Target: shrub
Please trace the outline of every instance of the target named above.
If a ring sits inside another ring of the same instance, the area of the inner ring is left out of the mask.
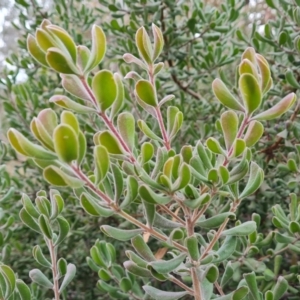
[[[104,234],[122,242],[131,240],[132,248],[125,248],[128,259],[121,267],[116,260],[116,249],[111,243],[97,241],[90,251],[89,266],[100,276],[96,287],[115,299],[126,298],[141,299],[145,293],[155,299],[178,299],[184,297],[203,299],[279,299],[287,292],[298,293],[293,287],[297,273],[294,268],[289,275],[279,274],[281,259],[280,253],[287,249],[298,252],[298,199],[291,193],[290,213],[288,217],[279,205],[273,207],[273,224],[283,230],[279,232],[270,231],[265,237],[257,232],[261,219],[258,214],[252,214],[252,220],[241,221],[242,217],[237,214],[240,204],[259,189],[264,179],[264,172],[255,161],[251,148],[261,139],[264,129],[263,122],[277,118],[289,110],[296,101],[296,95],[292,92],[266,110],[261,107],[273,83],[269,65],[266,59],[250,47],[244,51],[238,69],[238,91],[231,91],[221,79],[214,79],[212,86],[214,95],[226,109],[217,121],[220,138],[210,137],[195,144],[172,147],[177,134],[182,127],[184,114],[174,105],[161,110],[175,96],[167,94],[162,98],[157,92],[156,79],[165,64],[157,62],[164,45],[164,39],[159,27],[152,25],[153,43],[144,27],[138,29],[135,36],[139,57],[128,53],[124,54],[124,61],[137,65],[143,72],[128,72],[125,78],[134,81],[134,97],[142,111],[151,117],[145,119],[137,117],[139,110],[128,109],[124,111],[124,88],[121,76],[106,69],[91,73],[102,61],[106,48],[106,39],[103,30],[97,26],[92,27],[92,45],[90,50],[84,46],[77,46],[65,30],[44,20],[34,36],[28,36],[28,49],[35,60],[59,73],[63,87],[72,97],[62,94],[53,95],[49,101],[64,109],[58,118],[53,109],[45,108],[31,121],[30,130],[40,145],[31,141],[18,130],[11,128],[8,132],[8,139],[15,150],[30,159],[43,170],[43,176],[50,185],[72,188],[83,210],[92,217],[114,217],[127,221],[118,225],[108,223],[100,227]],[[50,190],[50,202],[43,191],[38,193],[34,207],[27,195],[23,196],[20,218],[30,228],[42,234],[52,259],[47,259],[38,245],[33,252],[35,260],[45,267],[52,269],[52,283],[41,270],[34,269],[30,273],[31,280],[45,288],[54,289],[55,299],[59,299],[61,293],[74,276],[76,266],[67,263],[64,258],[57,260],[57,246],[64,240],[69,230],[68,221],[60,215],[64,202],[57,190]],[[87,116],[98,116],[93,130],[83,132],[80,125]],[[131,211],[142,211],[142,217],[132,217]],[[264,262],[273,260],[274,270],[269,269]],[[95,146],[86,145],[92,139]],[[18,293],[22,296],[22,290],[18,287]],[[265,252],[266,246],[272,247]],[[83,115],[80,122],[78,115]],[[166,289],[159,289],[159,284]]]

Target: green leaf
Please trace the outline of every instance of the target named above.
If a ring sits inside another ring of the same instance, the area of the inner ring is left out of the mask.
[[[234,220],[235,218],[235,214],[231,212],[224,212],[226,213],[221,213],[205,220],[202,220],[202,219],[196,222],[196,225],[202,228],[206,228],[209,229],[218,227],[228,218]]]
[[[77,160],[78,156],[79,149],[78,136],[75,131],[72,127],[66,124],[62,124],[58,126],[57,126],[53,133],[54,147],[56,153],[61,161],[65,162],[70,164],[72,161]]]
[[[117,228],[107,225],[102,225],[100,228],[102,232],[108,236],[121,241],[127,241],[142,233],[143,231],[143,229],[139,229],[125,230]]]
[[[77,164],[80,165],[84,159],[86,154],[87,147],[87,143],[86,138],[82,131],[79,131],[78,137],[79,151],[77,160]]]
[[[100,278],[101,279],[105,281],[111,280],[111,275],[106,270],[102,268],[102,269],[99,270],[98,275]]]
[[[219,272],[218,268],[214,265],[212,265],[207,269],[206,278],[210,283],[215,283],[217,280],[219,276]]]
[[[147,226],[151,228],[152,228],[155,219],[156,213],[156,206],[145,201],[143,201],[144,214],[147,221]]]
[[[274,300],[274,295],[272,291],[270,290],[266,292],[265,295],[265,300]],[[274,0],[268,0],[265,2],[270,2]]]
[[[190,161],[193,156],[193,147],[190,145],[186,145],[182,147],[180,152],[184,162],[188,164],[189,164]]]
[[[239,83],[239,88],[241,92],[242,96],[248,115],[250,115],[260,107],[262,99],[261,89],[257,80],[253,75],[249,74],[243,74],[240,76]]]
[[[52,289],[53,287],[53,285],[51,281],[41,272],[42,271],[38,269],[34,269],[29,272],[29,276],[33,282],[34,282],[43,287],[47,289]]]
[[[143,259],[138,255],[134,252],[130,250],[126,250],[125,252],[127,257],[133,262],[139,266],[143,268],[146,268],[148,264],[148,262],[147,261]]]
[[[224,272],[221,279],[221,284],[220,284],[223,289],[225,285],[231,280],[234,273],[231,262],[229,262],[231,261],[227,262]]]
[[[251,147],[255,145],[260,139],[263,134],[264,130],[264,129],[263,125],[259,122],[254,120],[250,122],[246,133],[244,139],[247,147]]]
[[[230,157],[237,157],[244,153],[244,152],[246,148],[246,144],[244,140],[242,139],[236,139],[234,142],[232,149],[232,153],[231,153]]]
[[[210,170],[209,171],[207,175],[207,179],[214,184],[218,184],[219,180],[219,177],[217,169],[214,168]]]
[[[255,65],[256,65],[256,53],[254,48],[250,47],[246,48],[246,49],[242,55],[242,60],[244,59],[248,59],[249,61]]]
[[[222,236],[245,236],[250,234],[256,230],[257,228],[256,223],[253,221],[248,221],[242,224],[226,230],[222,232]]]
[[[40,214],[37,210],[33,204],[31,200],[26,194],[22,194],[22,203],[26,211],[31,217],[36,219],[39,218]]]
[[[61,74],[62,81],[62,85],[65,90],[74,96],[90,103],[94,102],[91,96],[88,91],[87,87],[85,86],[84,79],[80,79],[78,76],[69,74]]]
[[[291,221],[289,224],[289,229],[291,233],[296,234],[300,232],[300,225],[299,223],[295,221]]]
[[[78,188],[83,186],[85,182],[75,177],[68,175],[59,168],[55,166],[51,165],[51,166],[46,167],[43,172],[43,175],[46,181],[51,184],[57,186],[69,186],[73,188]]]
[[[54,70],[60,73],[65,74],[73,74],[80,75],[80,72],[71,60],[65,56],[64,52],[57,48],[49,48],[47,51],[46,55],[46,59],[49,66]]]
[[[293,104],[295,103],[297,98],[295,94],[294,93],[290,93],[279,102],[275,105],[269,109],[253,117],[252,119],[260,121],[265,120],[271,120],[275,118],[279,117],[290,109]]]
[[[44,109],[38,113],[37,119],[41,122],[43,126],[50,136],[50,138],[53,134],[54,129],[55,129],[58,124],[58,120],[55,111],[49,108],[48,109]]]
[[[185,163],[183,163],[180,168],[179,171],[179,176],[176,180],[172,186],[172,191],[177,191],[182,189],[188,185],[191,179],[191,173],[189,165]]]
[[[126,185],[127,188],[125,197],[120,206],[121,209],[123,209],[126,207],[137,198],[138,194],[138,183],[136,179],[132,176],[128,176],[127,178]]]
[[[114,135],[109,131],[103,131],[98,135],[98,139],[101,145],[105,147],[110,154],[123,154],[123,152],[121,146]]]
[[[46,67],[48,67],[48,64],[46,60],[46,55],[45,53],[38,45],[35,38],[30,33],[27,38],[27,47],[28,51],[35,60],[39,63]]]
[[[68,52],[72,59],[74,63],[76,63],[77,53],[76,47],[75,43],[71,37],[65,30],[58,26],[52,24],[47,26],[46,27],[48,32],[50,32],[56,36],[62,43]]]
[[[39,218],[38,220],[39,224],[39,226],[42,232],[47,238],[51,240],[53,236],[53,233],[48,220],[46,216],[42,214]]]
[[[59,290],[60,293],[63,292],[63,291],[67,286],[72,281],[76,274],[76,266],[73,264],[68,264],[67,267],[67,271],[61,284]]]
[[[246,186],[243,191],[240,195],[240,199],[246,198],[247,197],[255,192],[261,185],[264,179],[264,172],[256,163],[252,162],[251,161],[250,171],[250,175],[247,183]]]
[[[29,288],[21,279],[17,279],[16,282],[17,289],[21,300],[28,300],[32,299],[32,297],[31,292]]]
[[[78,135],[80,130],[79,125],[78,119],[76,117],[72,112],[68,111],[63,111],[61,115],[61,124],[65,125],[69,125],[75,132],[77,136]]]
[[[114,77],[113,73],[107,70],[102,70],[98,72],[97,72],[92,81],[92,89],[102,112],[106,111],[108,108],[112,106],[118,95],[118,88],[116,83]]]
[[[85,70],[87,66],[89,59],[91,55],[91,53],[89,49],[85,46],[81,45],[77,46],[76,45],[77,53],[77,63],[79,67],[81,70]]]
[[[9,266],[5,265],[1,265],[0,267],[0,271],[3,276],[4,276],[6,284],[5,299],[8,299],[14,291],[16,284],[16,279],[15,275],[13,271]]]
[[[182,114],[176,106],[169,106],[167,109],[167,132],[169,137],[176,135],[182,124],[183,119],[183,115]]]
[[[234,235],[228,235],[223,242],[222,245],[216,253],[217,254],[217,258],[212,261],[217,264],[217,263],[222,262],[228,259],[234,252],[236,248],[237,242],[237,237]]]
[[[146,142],[141,145],[141,156],[142,164],[144,164],[151,160],[154,154],[154,148],[152,144],[148,142]]]
[[[122,82],[122,80],[119,74],[118,73],[114,73],[114,78],[117,88],[117,96],[112,106],[110,114],[110,118],[113,119],[117,114],[122,107],[124,102],[124,96],[125,98],[124,91],[124,86]]]
[[[163,62],[159,62],[161,63],[154,64],[154,68],[153,75],[155,76],[160,73],[160,71],[164,68],[164,64]],[[172,100],[176,97],[173,95],[169,95],[165,97],[160,101],[159,106],[160,104],[160,106],[167,102],[168,101]]]
[[[225,166],[220,166],[218,170],[219,177],[221,178],[223,184],[225,184],[229,181],[230,177],[230,174],[228,170]]]
[[[39,245],[37,245],[32,249],[34,259],[41,265],[45,267],[50,268],[52,267],[51,263],[47,260],[42,251]]]
[[[152,60],[154,61],[158,58],[162,51],[164,46],[164,40],[163,35],[161,31],[156,25],[152,23],[152,29],[154,40],[154,48]]]
[[[245,109],[244,108],[236,99],[230,92],[223,82],[219,79],[215,79],[212,84],[212,88],[215,95],[218,100],[225,106],[231,109],[239,111],[244,112]]]
[[[123,56],[124,61],[129,64],[132,63],[134,63],[143,69],[147,70],[148,68],[146,64],[141,60],[133,55],[129,53],[125,53]],[[137,78],[140,78],[140,75],[135,72],[135,73],[129,72],[129,74],[133,74],[132,75],[136,73],[137,75]],[[129,78],[133,78],[131,76],[127,77],[128,73],[125,78],[125,79]]]
[[[156,212],[154,222],[154,226],[159,228],[170,229],[178,228],[183,226],[182,224],[172,221],[157,213]]]
[[[223,133],[226,146],[227,150],[229,150],[233,144],[236,138],[238,130],[238,124],[239,122],[237,114],[233,111],[225,111],[221,116],[220,120]]]
[[[283,276],[279,276],[276,284],[273,290],[274,300],[279,300],[286,292],[289,286],[288,282]]]
[[[278,9],[277,8],[274,3],[274,0],[266,0],[267,5],[272,8],[274,9]]]
[[[229,174],[230,174],[230,178],[228,182],[228,184],[232,184],[240,180],[245,177],[245,176],[248,172],[249,168],[249,164],[247,160],[246,160],[244,156],[241,161],[231,170]]]
[[[203,194],[195,199],[191,200],[186,200],[185,199],[184,204],[190,208],[195,209],[200,207],[205,204],[209,202],[211,198],[209,194],[207,193],[203,193]]]
[[[40,228],[38,224],[33,218],[25,209],[26,208],[22,208],[19,215],[22,222],[31,229],[39,233],[41,233],[41,232]]]
[[[64,241],[68,234],[70,229],[70,226],[66,219],[61,216],[58,216],[57,219],[58,229],[59,233],[56,240],[55,241],[54,245],[57,246]]]
[[[130,279],[126,277],[123,277],[120,282],[120,287],[123,292],[127,292],[131,290],[132,288],[132,283]]]
[[[38,118],[33,118],[30,124],[30,128],[32,133],[34,134],[35,138],[39,140],[45,147],[52,151],[54,151],[54,146],[52,137],[42,123]]]
[[[138,122],[137,122],[140,129],[145,135],[151,139],[156,140],[162,142],[164,141],[154,133],[143,120],[138,120]]]
[[[128,147],[129,147],[130,150],[133,150],[135,142],[135,121],[134,117],[131,113],[127,112],[124,112],[120,114],[119,113],[117,121],[118,127],[120,134]]]
[[[153,298],[157,300],[174,300],[179,299],[188,294],[188,292],[187,291],[177,292],[171,292],[163,291],[147,285],[148,286],[143,286],[144,291]]]
[[[114,212],[110,209],[100,205],[97,200],[98,199],[94,199],[93,197],[86,193],[82,193],[80,197],[80,203],[84,210],[89,214],[93,216],[97,216],[108,217],[114,214]]]
[[[300,254],[300,248],[299,247],[292,244],[289,244],[288,247],[289,250],[298,254]]]
[[[157,107],[158,103],[157,104],[157,99],[155,90],[152,84],[148,81],[144,80],[141,80],[136,83],[135,90],[137,97],[142,101],[148,105],[155,107]]]
[[[206,140],[206,145],[210,151],[211,151],[216,154],[224,154],[224,151],[220,145],[220,144],[215,138],[211,137]]]
[[[125,269],[129,272],[136,276],[141,277],[152,277],[151,272],[148,270],[139,266],[135,263],[131,261],[125,261],[123,264]]]
[[[107,149],[103,146],[99,145],[94,147],[94,155],[95,169],[94,174],[95,172],[95,183],[98,184],[106,177],[108,170],[109,172],[110,162],[109,155]]]
[[[151,64],[153,60],[152,61],[153,54],[153,50],[150,41],[150,39],[144,27],[142,27],[138,29],[136,33],[135,39],[138,50],[141,57],[146,63]]]
[[[288,69],[285,75],[286,81],[293,87],[297,89],[300,89],[300,85],[298,81],[294,75],[293,71],[290,69]]]
[[[38,28],[36,31],[36,36],[35,34],[36,41],[39,47],[45,52],[47,52],[49,49],[50,48],[56,47],[56,45],[55,41],[48,32],[47,32],[41,28]]]
[[[26,156],[43,160],[54,160],[57,158],[55,154],[51,152],[46,150],[42,147],[38,145],[36,145],[31,142],[26,138],[18,131],[12,128],[8,130],[7,136],[9,141],[13,148],[19,153]]]
[[[229,294],[219,297],[218,300],[240,300],[244,299],[247,295],[249,291],[248,287],[246,286],[242,286],[238,288],[233,292]]]
[[[289,244],[295,242],[295,238],[290,236],[285,235],[287,234],[282,234],[278,232],[275,232],[275,239],[278,243]]]
[[[156,259],[148,245],[145,242],[142,236],[140,235],[136,235],[138,236],[133,237],[131,241],[132,245],[138,254],[144,259],[149,262],[156,261]]]
[[[239,71],[240,75],[245,74],[249,74],[253,75],[258,81],[258,74],[256,66],[249,60],[247,59],[243,59],[240,64],[239,67]]]
[[[122,194],[123,190],[123,177],[122,172],[121,172],[119,167],[114,164],[112,164],[112,171],[114,183],[114,200],[117,204]]]
[[[181,265],[179,264],[181,264],[187,256],[186,253],[181,253],[180,255],[176,256],[172,259],[166,261],[162,260],[153,261],[147,265],[149,266],[159,273],[162,274],[166,274],[171,272]]]
[[[142,199],[152,204],[159,204],[164,205],[168,203],[172,200],[172,198],[167,196],[164,196],[157,194],[153,191],[147,186],[145,185],[141,185],[139,189],[139,193]]]
[[[59,277],[60,277],[64,276],[67,272],[67,262],[64,258],[60,258],[57,262],[57,266]]]
[[[213,167],[212,164],[212,163],[205,148],[201,142],[199,141],[197,144],[196,149],[197,147],[197,152],[201,161],[202,164],[205,169],[209,170]]]
[[[193,261],[198,261],[200,257],[199,246],[198,241],[196,236],[190,236],[192,237],[187,237],[185,240],[185,244],[188,250],[188,252]]]
[[[260,299],[260,293],[257,284],[256,277],[254,272],[250,272],[252,273],[244,274],[245,281],[246,281],[249,288],[249,291],[252,298],[249,298],[254,300],[256,299]]]
[[[86,67],[83,72],[86,73],[90,71],[96,67],[102,60],[105,54],[106,50],[106,38],[102,28],[96,25],[93,25],[91,33],[92,37],[92,47],[90,57]]]
[[[272,84],[271,72],[269,66],[268,62],[266,60],[262,55],[258,54],[256,54],[256,60],[258,64],[260,70],[261,78],[261,86],[263,93],[265,93],[271,88]],[[271,82],[271,86],[270,84]]]
[[[105,263],[104,258],[98,246],[94,245],[90,250],[90,254],[94,262],[98,265],[102,267],[107,268],[106,261]]]

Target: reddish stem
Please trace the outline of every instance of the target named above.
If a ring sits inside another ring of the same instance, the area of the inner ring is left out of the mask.
[[[91,98],[93,103],[96,108],[98,112],[98,114],[102,119],[106,125],[116,137],[123,148],[130,156],[130,158],[131,162],[136,162],[136,160],[131,151],[114,125],[112,121],[108,117],[105,113],[100,111],[99,108],[98,104],[92,90],[91,89],[87,83],[85,78],[83,77],[80,78],[87,92]]]
[[[112,132],[118,140],[120,144],[121,144],[123,148],[130,156],[131,163],[132,162],[136,162],[136,160],[132,153],[132,152],[127,145],[117,130],[112,122],[107,116],[104,112],[98,112],[99,115],[103,120],[106,125]]]
[[[167,150],[171,150],[170,141],[164,125],[163,118],[161,113],[160,106],[156,106],[158,107],[155,107],[156,116],[159,124],[160,129],[164,142],[164,146],[165,146]],[[156,95],[155,78],[155,77],[153,73],[153,66],[150,65],[148,70],[149,80],[153,87]]]
[[[160,108],[158,105],[155,109],[157,118],[162,135],[164,142],[164,146],[165,146],[167,150],[171,150],[170,141],[167,134],[164,124]]]

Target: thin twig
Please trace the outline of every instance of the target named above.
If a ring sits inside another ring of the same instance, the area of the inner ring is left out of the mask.
[[[219,228],[216,234],[215,234],[213,238],[207,247],[202,254],[200,258],[200,261],[205,258],[212,249],[221,236],[221,235],[225,228],[229,220],[229,218],[226,218],[222,224]],[[230,212],[235,212],[237,208],[240,203],[240,201],[236,200],[232,205]]]
[[[168,238],[162,234],[152,228],[150,228],[146,225],[142,223],[122,210],[116,205],[112,199],[111,199],[94,185],[86,175],[82,172],[80,168],[73,166],[72,167],[72,171],[73,170],[75,175],[80,179],[84,181],[87,186],[91,189],[102,199],[110,206],[110,208],[114,210],[116,214],[117,214],[125,219],[131,223],[142,229],[146,232],[148,232],[153,236],[159,240],[166,242],[168,242]],[[187,252],[187,248],[180,244],[176,242],[172,242],[173,246],[180,250],[184,252]]]
[[[194,293],[193,289],[192,289],[176,278],[172,276],[171,277],[170,275],[169,280],[173,282],[184,289],[190,293],[188,294],[194,295]]]
[[[185,222],[179,217],[174,213],[167,207],[164,205],[158,205],[159,208],[163,210],[171,216],[176,220],[183,225],[185,225]]]
[[[52,240],[48,239],[49,252],[50,252],[52,268],[53,282],[53,288],[55,300],[60,300],[59,283],[58,278],[57,263],[57,259],[55,247]]]
[[[225,295],[222,289],[222,288],[217,281],[214,283],[214,284],[216,288],[221,296]]]

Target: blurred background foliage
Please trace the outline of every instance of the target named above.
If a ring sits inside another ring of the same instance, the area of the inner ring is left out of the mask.
[[[300,0],[229,0],[225,1],[217,0],[141,0],[137,1],[49,0],[45,1],[27,0],[6,1],[0,0],[1,20],[0,63],[1,136],[3,140],[1,149],[1,180],[0,221],[3,226],[0,233],[1,260],[11,266],[24,281],[28,282],[28,272],[34,265],[29,245],[39,244],[36,235],[22,226],[18,216],[21,194],[25,192],[33,197],[39,189],[48,189],[38,169],[29,161],[23,161],[5,143],[5,133],[8,127],[14,127],[29,137],[29,125],[31,120],[42,109],[49,106],[48,100],[53,93],[62,92],[57,74],[37,64],[29,55],[26,48],[26,38],[29,33],[33,33],[44,18],[68,30],[78,43],[89,41],[90,29],[93,23],[102,26],[108,38],[107,54],[102,66],[125,75],[132,67],[125,64],[122,57],[125,52],[138,53],[134,43],[134,35],[139,26],[144,26],[148,31],[153,22],[163,30],[165,45],[162,58],[166,68],[157,81],[158,92],[163,95],[172,93],[176,96],[173,102],[185,114],[184,126],[176,141],[177,145],[194,144],[199,139],[203,140],[212,135],[218,135],[218,128],[215,124],[222,108],[215,99],[211,89],[212,80],[218,76],[229,85],[233,82],[241,53],[250,45],[267,58],[271,67],[274,85],[263,104],[266,108],[283,96],[292,91],[299,95],[300,82]],[[257,146],[254,154],[260,166],[264,168],[266,176],[265,184],[257,193],[242,204],[239,214],[245,220],[250,219],[253,212],[260,214],[263,221],[260,230],[267,233],[272,229],[270,209],[276,202],[288,207],[288,196],[291,191],[299,194],[299,174],[291,173],[287,163],[289,159],[294,157],[294,144],[300,141],[299,100],[292,112],[280,120],[268,122],[263,139]],[[63,193],[67,205],[65,216],[72,225],[71,235],[61,247],[62,254],[76,262],[78,271],[67,299],[95,299],[100,295],[96,288],[97,274],[91,271],[86,262],[86,257],[97,238],[104,239],[99,230],[102,220],[87,216],[66,189]],[[147,122],[147,116],[133,103],[133,83],[127,79],[126,99],[136,115],[141,115]],[[86,136],[91,138],[92,128],[102,129],[104,125],[92,118],[81,120]],[[124,245],[113,240],[118,251],[120,263],[124,260]],[[116,217],[105,222],[122,225]],[[44,299],[42,292],[37,290],[36,299]],[[288,262],[291,258],[288,252],[283,254]],[[90,169],[88,160],[85,169]],[[138,216],[139,211],[131,211]],[[236,86],[231,87],[237,93]]]

